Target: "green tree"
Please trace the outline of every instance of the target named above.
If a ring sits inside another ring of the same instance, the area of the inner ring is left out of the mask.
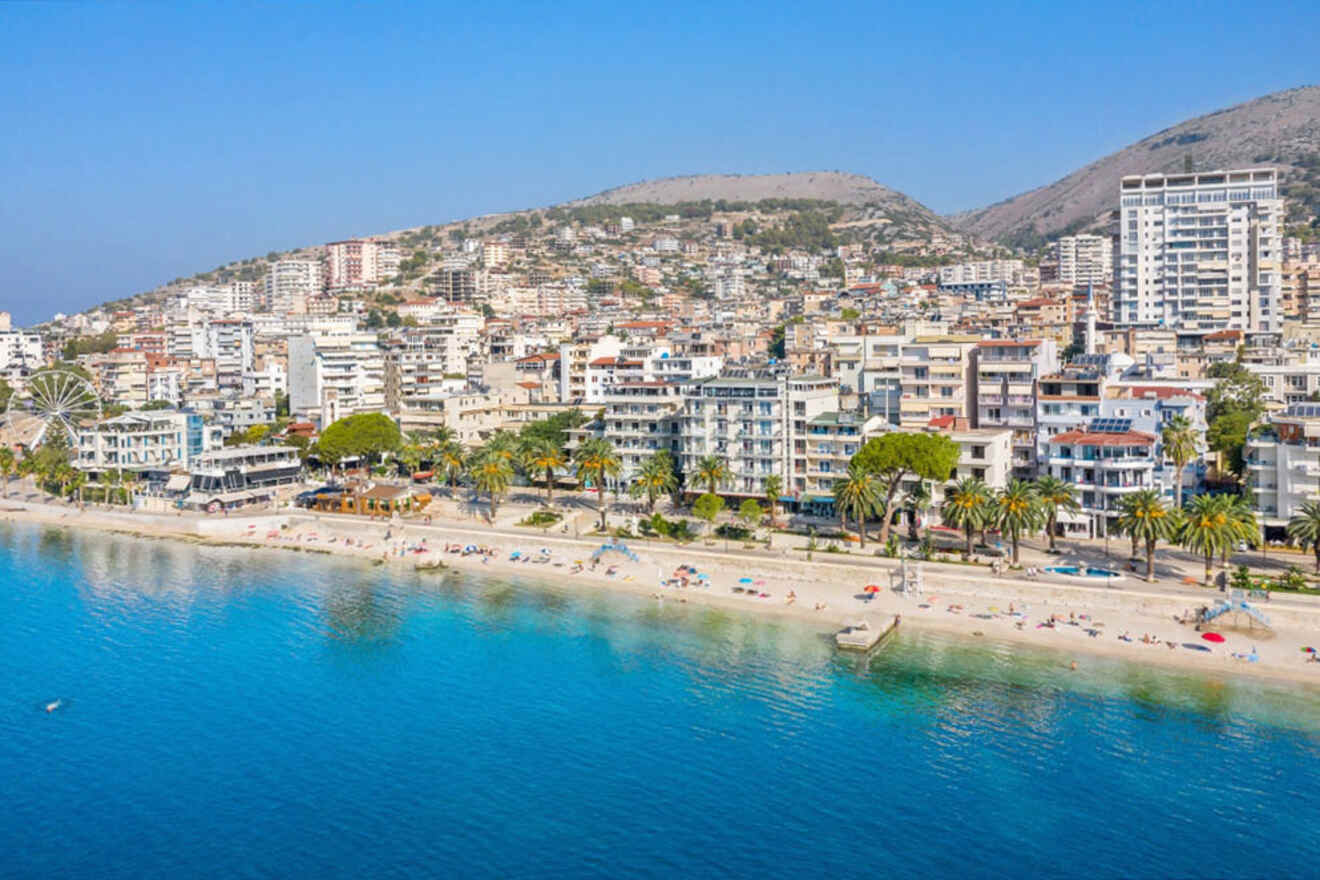
[[[606,506],[607,478],[617,477],[621,469],[621,461],[612,444],[603,438],[589,438],[580,444],[574,454],[577,476],[583,487],[589,481],[597,488],[600,523],[599,527],[602,532],[607,529]]]
[[[1071,485],[1055,477],[1047,475],[1039,478],[1035,481],[1034,489],[1046,513],[1046,527],[1050,551],[1056,550],[1056,530],[1058,515],[1061,510],[1072,513],[1079,511],[1080,506],[1073,493]]]
[[[1168,508],[1158,492],[1151,490],[1143,490],[1124,497],[1122,505],[1122,513],[1117,522],[1118,531],[1131,537],[1134,543],[1134,556],[1137,542],[1144,542],[1146,553],[1146,581],[1154,582],[1154,555],[1158,542],[1172,542],[1178,534],[1178,510]]]
[[[646,496],[648,505],[648,512],[654,513],[656,502],[659,496],[672,493],[677,488],[677,479],[675,475],[672,455],[666,450],[659,450],[644,460],[629,489],[630,496],[636,498]]]
[[[1243,450],[1250,427],[1262,415],[1267,390],[1262,379],[1239,362],[1214,363],[1207,371],[1207,376],[1217,380],[1215,385],[1206,392],[1207,444],[1211,449],[1224,455],[1230,469],[1240,477],[1244,469]]]
[[[749,498],[743,501],[738,510],[738,516],[750,529],[754,530],[764,516],[765,512],[755,499]]]
[[[708,523],[708,529],[712,527],[715,520],[725,507],[725,501],[721,496],[711,493],[705,493],[698,497],[693,504],[692,509],[694,515]]]
[[[1186,507],[1176,535],[1177,542],[1191,552],[1198,553],[1204,557],[1205,567],[1204,581],[1207,585],[1211,580],[1215,554],[1232,545],[1235,530],[1230,520],[1229,505],[1224,495],[1199,495],[1192,498]]]
[[[339,420],[327,427],[321,434],[318,445],[323,456],[334,464],[351,457],[359,457],[369,464],[376,462],[385,452],[393,452],[400,448],[402,441],[401,433],[395,421],[382,413],[358,413]]]
[[[568,461],[561,448],[548,438],[536,437],[520,443],[520,454],[522,465],[529,475],[543,475],[545,482],[547,508],[553,506],[553,491],[555,471],[565,466]]]
[[[1019,546],[1021,537],[1041,528],[1045,517],[1043,507],[1033,485],[1024,480],[1011,480],[1007,486],[996,494],[992,504],[993,520],[1003,534],[1009,537],[1012,548],[1012,563],[1019,564]]]
[[[772,474],[765,477],[763,482],[764,488],[764,495],[772,525],[777,518],[778,505],[783,491],[783,482],[780,476],[776,474]]]
[[[1173,465],[1175,470],[1175,489],[1174,502],[1175,506],[1182,506],[1182,484],[1183,472],[1196,454],[1196,433],[1190,421],[1181,414],[1171,419],[1164,427],[1161,433],[1164,455]]]
[[[960,480],[946,491],[944,502],[941,508],[941,518],[946,524],[964,530],[966,538],[966,554],[970,557],[973,551],[973,541],[976,531],[981,528],[991,515],[992,496],[989,487],[979,479],[968,477]]]
[[[840,517],[841,526],[849,516],[856,522],[860,548],[864,550],[866,537],[865,522],[866,518],[875,513],[880,504],[881,488],[879,479],[876,474],[854,463],[849,466],[846,477],[836,480],[833,485],[833,493],[835,505]]]
[[[1320,502],[1308,501],[1301,504],[1288,522],[1286,528],[1287,535],[1304,549],[1309,546],[1314,554],[1316,571],[1320,574]]]
[[[514,473],[512,465],[508,459],[498,454],[494,454],[487,450],[483,450],[475,454],[469,465],[469,472],[477,491],[487,493],[489,500],[491,523],[495,522],[499,500],[511,485]]]
[[[8,446],[0,446],[0,476],[3,476],[4,482],[4,493],[5,497],[9,497],[10,481],[11,477],[17,472],[17,458],[12,448]]]
[[[732,476],[727,462],[724,458],[714,455],[707,455],[697,462],[696,481],[705,485],[709,494],[717,494],[719,488],[728,484]]]
[[[465,471],[466,452],[462,444],[455,440],[451,440],[442,444],[434,453],[434,465],[445,474],[450,486],[451,490],[457,487],[458,481]]]
[[[912,476],[925,480],[945,482],[956,466],[960,453],[958,444],[945,435],[936,433],[894,431],[871,439],[850,461],[850,470],[854,465],[876,476],[882,484],[883,512],[881,543],[887,542],[894,513],[894,499],[904,480]]]

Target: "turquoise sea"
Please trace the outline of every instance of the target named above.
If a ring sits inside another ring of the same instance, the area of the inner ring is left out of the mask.
[[[1177,675],[1133,664],[1088,660],[1074,673],[1061,655],[909,631],[869,659],[837,654],[817,628],[674,604],[455,574],[401,572],[326,556],[217,548],[0,523],[0,877],[420,877],[1193,876],[1314,876],[1320,853],[1314,815],[1320,774],[1320,700],[1312,689]]]

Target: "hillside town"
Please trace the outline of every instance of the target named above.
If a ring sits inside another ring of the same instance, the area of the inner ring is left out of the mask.
[[[939,227],[896,222],[871,211],[811,200],[581,205],[345,241],[227,266],[146,294],[23,330],[0,323],[6,479],[27,469],[63,494],[160,510],[224,511],[300,500],[350,481],[377,500],[414,498],[426,486],[466,486],[495,505],[517,484],[622,496],[673,497],[676,510],[710,495],[711,521],[751,504],[842,535],[906,522],[960,528],[957,498],[1034,487],[1052,536],[1087,540],[1132,533],[1133,510],[1176,510],[1227,497],[1251,526],[1240,535],[1249,544],[1307,542],[1301,521],[1320,516],[1320,244],[1285,234],[1286,208],[1273,167],[1129,176],[1114,181],[1110,228],[1061,236],[1035,253],[1013,252]],[[907,435],[951,442],[957,459],[927,472],[920,443],[908,463],[862,467],[859,454]]]

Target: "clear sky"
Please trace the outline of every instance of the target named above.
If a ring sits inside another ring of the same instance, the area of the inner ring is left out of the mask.
[[[226,5],[0,3],[0,306],[25,324],[129,294],[242,257],[350,236],[559,202],[641,179],[692,173],[842,170],[866,174],[944,212],[983,205],[1050,181],[1169,124],[1273,91],[1320,81],[1320,5],[1316,1],[1170,4],[818,3],[511,3],[489,0],[458,5]]]

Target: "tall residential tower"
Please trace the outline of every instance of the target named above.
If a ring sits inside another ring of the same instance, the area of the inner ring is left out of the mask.
[[[1120,179],[1120,254],[1114,310],[1114,322],[1125,325],[1162,326],[1190,332],[1222,330],[1275,331],[1281,329],[1280,281],[1282,200],[1279,194],[1277,172],[1270,167],[1199,173],[1132,175]]]

